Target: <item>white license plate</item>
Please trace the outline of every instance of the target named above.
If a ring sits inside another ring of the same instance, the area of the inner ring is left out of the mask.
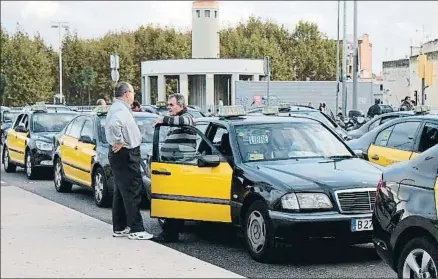
[[[353,219],[351,222],[351,230],[352,232],[363,231],[368,231],[373,230],[372,220],[371,218],[368,218],[364,219]]]

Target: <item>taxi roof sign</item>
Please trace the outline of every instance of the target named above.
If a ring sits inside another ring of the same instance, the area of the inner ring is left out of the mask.
[[[157,101],[156,104],[157,107],[162,108],[166,108],[167,106],[167,102],[165,101]]]
[[[244,107],[240,105],[236,105],[238,106],[220,106],[218,116],[221,117],[235,117],[242,116],[246,115]]]
[[[96,106],[93,110],[93,112],[94,112],[98,114],[106,114],[108,111],[110,106],[106,105],[98,105],[100,106]]]
[[[269,107],[265,107],[262,109],[262,113],[265,115],[277,115],[279,112],[279,108],[276,106],[267,106]]]
[[[291,105],[288,103],[280,103],[278,106],[279,109],[285,109],[290,107]]]
[[[35,104],[30,107],[31,111],[42,111],[47,112],[47,107],[44,102],[36,102]]]
[[[418,105],[420,106],[415,106],[414,108],[414,112],[417,113],[426,113],[430,111],[430,107],[429,107],[425,105]]]

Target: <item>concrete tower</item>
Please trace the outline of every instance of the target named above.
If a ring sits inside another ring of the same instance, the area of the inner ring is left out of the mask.
[[[219,58],[220,54],[219,31],[220,27],[219,18],[219,6],[217,1],[194,1],[192,7],[192,58]]]

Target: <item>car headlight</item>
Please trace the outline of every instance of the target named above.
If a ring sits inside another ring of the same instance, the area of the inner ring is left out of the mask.
[[[36,147],[40,150],[48,151],[52,151],[52,144],[50,143],[45,142],[41,141],[36,141]]]
[[[334,208],[329,198],[326,194],[322,193],[290,193],[285,195],[281,199],[281,204],[284,209],[294,210],[305,209],[329,209]]]

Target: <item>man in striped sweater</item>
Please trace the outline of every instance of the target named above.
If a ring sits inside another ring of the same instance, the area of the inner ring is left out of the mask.
[[[187,126],[194,126],[193,116],[187,111],[184,95],[176,93],[169,96],[168,103],[168,108],[169,116],[166,116],[162,119],[157,119],[154,124],[155,125],[163,123],[171,127],[160,150],[160,160],[165,162],[190,161],[195,159],[196,147],[196,133],[193,131],[187,128]],[[163,226],[163,232],[152,239],[158,242],[174,242],[178,241],[179,233],[181,230],[184,222],[182,220],[166,219]]]

